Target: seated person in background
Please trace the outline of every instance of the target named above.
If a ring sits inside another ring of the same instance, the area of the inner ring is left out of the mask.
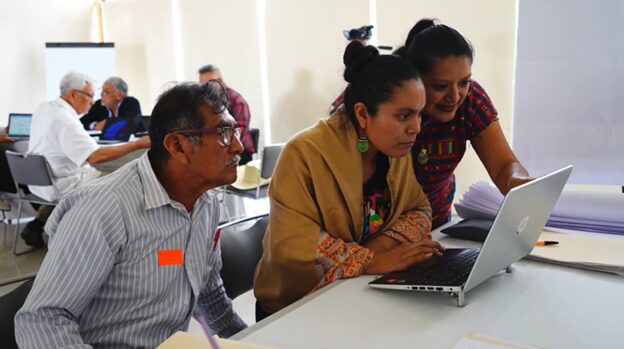
[[[0,191],[5,192],[14,192],[15,188],[10,172],[5,154],[4,155],[5,150],[2,148],[2,154],[0,154],[0,175],[2,175],[2,178],[0,182]],[[7,135],[7,128],[4,128],[4,132],[0,134],[0,144],[7,143],[11,143],[15,141]],[[7,211],[11,209],[11,205],[0,197],[0,211]]]
[[[45,187],[37,186],[29,186],[29,190],[47,201],[57,200],[70,191],[98,177],[100,173],[89,165],[117,159],[135,150],[149,148],[150,142],[148,135],[133,141],[114,146],[100,147],[96,142],[84,129],[79,120],[79,115],[86,112],[93,103],[93,86],[91,78],[81,73],[71,72],[63,77],[60,83],[60,97],[55,100],[42,103],[38,106],[33,114],[28,152],[43,155],[49,164],[54,185]],[[54,207],[42,205],[38,210],[35,219],[27,224],[22,231],[21,235],[27,244],[33,246],[43,246],[42,236],[44,223]]]
[[[210,189],[234,182],[237,175],[236,169],[242,147],[234,120],[226,110],[227,97],[217,82],[200,85],[194,84],[179,84],[162,94],[153,110],[150,134],[153,144],[148,153],[124,167],[67,195],[54,211],[46,227],[50,237],[49,249],[26,302],[15,318],[16,339],[21,348],[85,348],[89,345],[104,348],[154,348],[177,331],[188,330],[191,314],[201,315],[219,336],[228,337],[245,328],[245,324],[233,309],[220,277],[221,253],[218,240],[219,199]]]
[[[102,130],[107,119],[113,117],[122,117],[132,119],[137,127],[140,125],[142,115],[139,101],[135,98],[128,95],[128,85],[124,80],[118,77],[111,77],[106,80],[102,86],[101,99],[97,101],[92,105],[87,114],[83,115],[80,120],[86,130]]]
[[[0,134],[0,144],[5,143],[11,143],[15,141],[15,140],[8,136],[7,132],[7,128],[5,127],[3,132],[1,133]]]
[[[281,152],[269,189],[270,219],[264,240],[264,253],[257,269],[254,290],[258,301],[256,312],[258,319],[283,308],[307,294],[340,278],[349,278],[364,274],[380,274],[403,269],[413,264],[426,260],[434,254],[440,255],[443,248],[439,243],[430,239],[431,211],[426,197],[411,170],[410,150],[420,130],[420,115],[425,103],[424,86],[410,62],[397,56],[379,55],[376,49],[354,41],[348,45],[344,54],[345,80],[349,83],[345,95],[345,109],[294,136]]]
[[[229,99],[229,105],[228,110],[237,122],[237,124],[241,131],[241,140],[244,147],[244,151],[241,155],[240,165],[243,165],[252,160],[252,156],[257,150],[249,133],[250,117],[250,110],[248,105],[244,98],[236,91],[225,84],[221,75],[219,68],[214,65],[205,65],[198,70],[199,78],[199,83],[204,83],[210,80],[217,80],[225,86]]]

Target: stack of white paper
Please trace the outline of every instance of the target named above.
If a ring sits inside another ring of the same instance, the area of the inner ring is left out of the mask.
[[[624,194],[604,192],[587,192],[564,189],[546,225],[548,227],[612,234],[624,235]],[[471,185],[459,202],[454,205],[459,216],[463,218],[479,218],[494,219],[503,201],[503,196],[494,185],[484,182],[478,182]]]
[[[624,244],[624,239],[617,237],[605,238],[608,236],[596,234],[579,235],[545,231],[540,235],[540,240],[545,241],[557,241],[558,245],[540,246],[536,246],[527,258],[528,259],[585,269],[610,273],[624,276]]]

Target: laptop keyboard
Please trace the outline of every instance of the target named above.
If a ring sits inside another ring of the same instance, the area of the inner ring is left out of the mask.
[[[409,269],[411,274],[410,279],[410,283],[417,284],[447,286],[459,286],[465,283],[479,254],[479,249],[468,249],[450,250],[445,251],[444,255],[431,262],[424,265],[418,265]]]

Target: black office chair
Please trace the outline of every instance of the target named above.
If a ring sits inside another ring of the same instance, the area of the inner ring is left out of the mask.
[[[17,193],[17,190],[15,186],[15,183],[11,174],[7,159],[5,153],[6,149],[1,149],[0,154],[0,178],[3,178],[0,181],[0,192],[13,193]]]
[[[140,122],[136,123],[138,124],[136,132],[133,134],[138,137],[146,135],[149,135],[149,130],[151,123],[151,117],[148,115],[142,115],[140,118]]]
[[[15,337],[14,317],[17,312],[23,305],[32,287],[34,281],[34,277],[29,279],[13,290],[0,298],[0,338],[2,338],[2,348],[7,349],[16,349],[18,348]]]
[[[16,186],[18,190],[19,201],[13,245],[13,252],[16,256],[35,250],[31,249],[18,253],[16,248],[19,231],[21,214],[23,203],[25,201],[38,204],[53,206],[57,205],[59,201],[49,201],[31,193],[26,193],[20,186],[34,185],[37,186],[52,186],[53,184],[50,170],[44,156],[35,154],[30,154],[18,153],[10,151],[6,151],[7,161]]]
[[[259,136],[260,130],[256,128],[250,128],[249,131],[250,136],[252,140],[253,146],[254,144],[255,152],[252,154],[256,154],[258,153],[259,145]]]
[[[264,178],[267,179],[272,177],[277,161],[281,152],[285,145],[284,143],[266,145],[263,150],[262,155],[259,175],[258,182],[260,182],[260,178]],[[260,186],[256,186],[256,199],[260,197]]]
[[[262,241],[268,224],[268,213],[256,216],[248,217],[219,226],[221,230],[220,241],[223,265],[221,275],[226,292],[229,297],[233,299],[253,288],[254,275],[256,267],[263,253]]]

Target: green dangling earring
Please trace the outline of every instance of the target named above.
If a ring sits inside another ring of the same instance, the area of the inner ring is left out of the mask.
[[[359,152],[364,153],[368,151],[369,147],[369,142],[365,135],[361,131],[360,136],[357,142],[357,147]]]

